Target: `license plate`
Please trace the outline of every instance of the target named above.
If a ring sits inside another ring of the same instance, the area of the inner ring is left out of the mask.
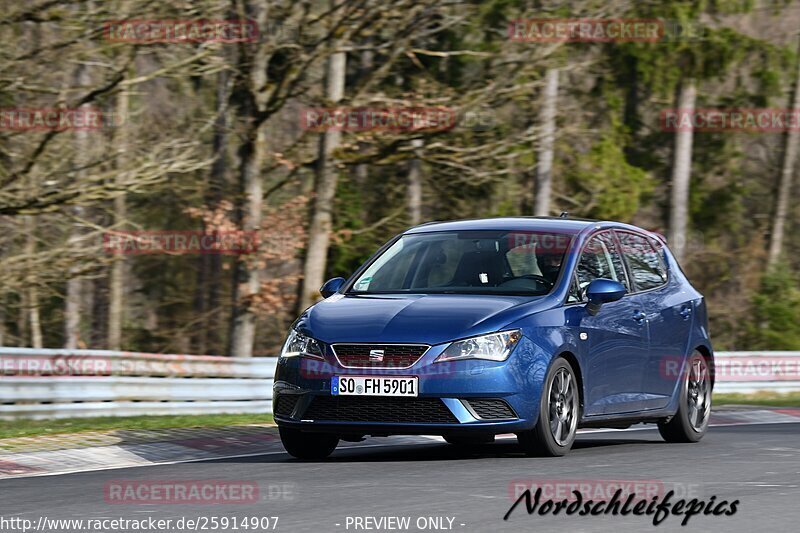
[[[331,391],[332,395],[390,396],[418,397],[418,377],[383,377],[349,376],[336,376],[332,378],[331,387]]]

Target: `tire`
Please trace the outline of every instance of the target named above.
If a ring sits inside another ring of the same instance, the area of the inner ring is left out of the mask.
[[[711,410],[712,392],[709,367],[708,363],[702,354],[696,351],[687,360],[686,371],[682,377],[679,387],[679,407],[675,415],[667,422],[658,423],[659,431],[664,440],[671,443],[691,443],[700,441],[707,431]]]
[[[305,433],[295,429],[283,427],[279,427],[279,432],[282,443],[287,452],[294,457],[303,460],[318,460],[326,458],[333,452],[339,442],[339,437],[333,434],[319,433]]]
[[[443,437],[445,441],[452,445],[460,447],[470,447],[493,443],[495,439],[495,435],[483,435],[479,436],[445,436]]]
[[[565,455],[571,448],[575,439],[580,413],[580,395],[574,369],[564,358],[558,357],[553,363],[545,378],[540,399],[539,417],[533,430],[517,433],[518,443],[527,455],[556,457]]]

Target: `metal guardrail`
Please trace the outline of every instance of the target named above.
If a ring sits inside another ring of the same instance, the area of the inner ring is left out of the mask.
[[[272,386],[277,358],[239,358],[83,350],[61,350],[0,347],[0,418],[47,418],[111,416],[244,413],[271,413]]]
[[[272,386],[277,358],[239,358],[83,350],[62,350],[0,347],[0,419],[29,418],[238,413],[271,413]],[[716,393],[750,393],[762,390],[777,392],[800,391],[800,352],[716,352]]]
[[[715,369],[716,382],[714,392],[719,393],[752,393],[760,391],[766,391],[783,393],[800,391],[800,352],[786,351],[755,351],[725,352],[721,351],[715,353]]]

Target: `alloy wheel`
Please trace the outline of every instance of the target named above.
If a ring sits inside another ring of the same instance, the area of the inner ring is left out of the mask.
[[[550,383],[549,400],[549,420],[550,430],[554,440],[560,446],[566,445],[572,437],[577,427],[578,401],[574,378],[567,368],[559,368]]]
[[[707,365],[701,357],[693,361],[689,372],[687,389],[688,421],[694,431],[700,432],[706,423],[710,414],[711,408],[710,379]]]

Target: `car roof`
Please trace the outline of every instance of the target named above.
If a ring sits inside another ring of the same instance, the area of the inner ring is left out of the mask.
[[[622,227],[627,227],[641,231],[640,229],[624,224],[586,219],[553,217],[501,217],[497,218],[473,219],[450,221],[443,221],[429,222],[409,229],[404,233],[409,234],[450,231],[504,230],[515,231],[550,231],[564,233],[577,234],[589,227],[603,227],[607,226]]]

